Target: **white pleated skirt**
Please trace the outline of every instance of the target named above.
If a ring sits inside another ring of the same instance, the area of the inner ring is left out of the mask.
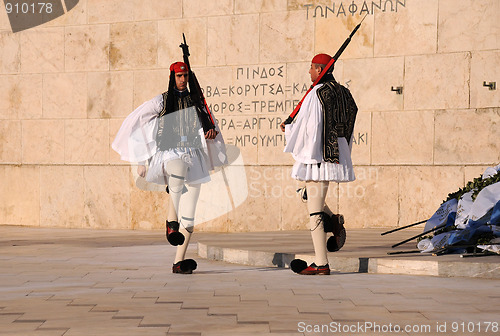
[[[197,184],[209,182],[210,180],[209,168],[207,164],[207,156],[204,150],[199,148],[177,148],[164,151],[157,151],[153,156],[149,163],[149,167],[146,176],[146,181],[153,183],[167,185],[167,173],[165,169],[166,163],[170,161],[180,159],[186,163],[188,167],[187,171],[187,175],[185,180],[187,184]]]
[[[351,150],[345,138],[338,138],[339,154],[339,164],[322,161],[318,166],[318,163],[312,163],[308,164],[296,161],[292,169],[291,177],[297,180],[304,181],[322,181],[345,182],[355,181],[355,176],[351,159]]]

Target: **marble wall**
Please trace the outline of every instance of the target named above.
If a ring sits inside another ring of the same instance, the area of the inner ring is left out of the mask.
[[[354,134],[353,157],[357,181],[346,184],[331,184],[327,200],[331,209],[345,214],[348,228],[395,227],[428,218],[447,196],[490,166],[500,164],[500,91],[487,89],[482,82],[498,82],[500,64],[498,0],[378,0],[374,1],[288,0],[80,0],[74,9],[42,25],[13,34],[6,11],[0,7],[0,224],[72,228],[163,229],[168,197],[163,189],[136,181],[135,167],[121,160],[110,146],[124,118],[142,103],[167,89],[170,63],[181,59],[180,41],[185,32],[191,50],[191,62],[230,149],[233,165],[213,178],[214,182],[204,188],[200,201],[198,230],[226,232],[306,229],[307,209],[295,191],[303,185],[289,177],[293,160],[282,151],[285,141],[279,127],[310,85],[308,72],[311,56],[321,52],[334,54],[363,16],[369,14],[336,65],[334,74],[338,81],[349,87],[360,108]],[[402,86],[402,95],[390,90]]]

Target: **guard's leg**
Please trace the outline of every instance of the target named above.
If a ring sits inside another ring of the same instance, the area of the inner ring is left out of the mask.
[[[325,203],[323,211],[326,215],[324,223],[324,228],[325,232],[332,232],[338,235],[341,230],[343,229],[344,219],[343,215],[339,214],[335,214],[331,211],[326,203]],[[300,193],[302,200],[307,201],[307,191],[305,187],[296,191]]]
[[[326,196],[328,190],[329,182],[325,181],[315,182],[311,181],[306,183],[306,188],[308,196],[307,205],[308,211],[310,215],[310,227],[315,253],[315,263],[317,266],[328,265],[326,243],[326,233],[324,230],[324,214],[323,214]]]
[[[180,262],[185,261],[185,256],[192,233],[193,233],[196,208],[201,188],[200,183],[195,185],[186,185],[187,191],[182,197],[182,202],[180,208],[180,232],[185,236],[185,240],[183,244],[178,246],[174,263],[176,264]],[[191,270],[192,272],[196,267],[195,265]]]
[[[170,198],[168,207],[168,211],[166,227],[166,236],[169,243],[175,246],[183,244],[185,238],[183,234],[179,232],[178,214],[180,201],[185,187],[185,177],[187,173],[187,164],[179,159],[167,162],[164,167],[167,178]]]
[[[307,198],[307,206],[310,216],[310,227],[315,253],[315,262],[308,266],[305,261],[298,259],[293,260],[290,264],[291,269],[297,273],[305,275],[314,275],[319,274],[326,275],[330,275],[330,270],[327,257],[326,234],[324,227],[324,223],[328,216],[324,212],[325,199],[328,189],[329,182],[314,182],[306,182]]]

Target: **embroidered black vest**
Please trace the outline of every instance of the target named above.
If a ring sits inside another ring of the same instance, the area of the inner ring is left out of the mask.
[[[349,90],[335,81],[335,79],[324,83],[322,87],[317,90],[317,94],[322,106],[323,114],[323,161],[339,164],[339,158],[338,137],[345,137],[349,144],[350,143],[354,128],[355,121],[358,109],[352,96]]]
[[[159,116],[158,128],[156,140],[158,148],[163,151],[174,148],[201,148],[202,144],[199,132],[199,128],[210,128],[208,117],[203,115],[195,105],[189,93],[187,91],[183,92],[176,92],[174,95],[175,98],[173,111],[167,111],[167,98],[168,92],[162,93],[163,101],[163,108]]]

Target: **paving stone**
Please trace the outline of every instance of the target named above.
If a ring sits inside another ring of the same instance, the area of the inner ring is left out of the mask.
[[[448,332],[452,322],[481,323],[498,320],[498,304],[500,283],[495,279],[376,274],[352,272],[338,272],[330,276],[299,276],[288,269],[276,267],[244,266],[196,258],[196,244],[199,239],[214,238],[213,234],[195,234],[187,256],[198,260],[198,269],[191,275],[171,274],[171,264],[175,251],[171,246],[158,244],[158,236],[164,232],[60,229],[17,227],[0,227],[0,335],[86,336],[91,335],[232,335],[302,335],[337,334],[300,331],[300,323],[330,327],[331,323],[343,325],[368,323],[435,326],[440,323],[448,323]],[[382,335],[371,330],[338,333],[344,335]],[[237,242],[242,249],[246,243],[244,235]],[[353,248],[346,253],[354,258],[358,252]],[[490,335],[494,334],[472,332],[461,335]],[[277,248],[285,252],[291,247],[286,244]],[[279,234],[271,233],[275,243],[279,240]],[[424,335],[416,332],[409,332],[405,335]]]

